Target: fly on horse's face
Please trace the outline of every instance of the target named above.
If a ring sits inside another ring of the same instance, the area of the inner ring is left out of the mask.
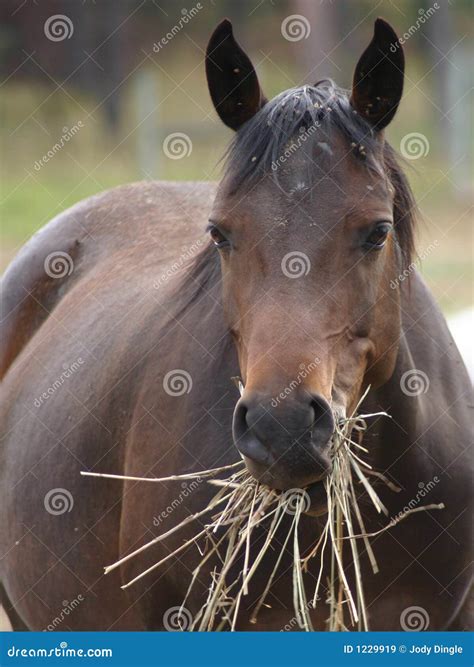
[[[394,369],[400,325],[398,291],[390,290],[390,281],[399,274],[403,253],[401,222],[396,220],[397,192],[389,162],[394,160],[382,132],[395,113],[403,88],[404,57],[395,33],[383,20],[377,19],[373,39],[356,66],[351,99],[329,81],[286,91],[271,101],[264,99],[252,63],[234,40],[229,21],[221,22],[209,42],[206,66],[211,97],[221,119],[237,132],[229,153],[225,176],[219,187],[210,220],[210,233],[221,257],[224,307],[237,349],[245,390],[234,414],[234,439],[252,475],[278,489],[305,487],[324,478],[330,470],[329,445],[334,428],[334,419],[353,410],[366,385],[378,386],[388,380]]]

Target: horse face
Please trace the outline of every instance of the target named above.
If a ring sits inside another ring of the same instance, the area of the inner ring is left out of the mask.
[[[389,288],[392,280],[400,273],[400,254],[394,230],[394,189],[387,171],[382,129],[394,114],[401,94],[403,63],[401,51],[386,57],[397,38],[387,24],[377,21],[373,40],[357,65],[351,102],[330,83],[290,90],[267,103],[250,62],[233,39],[229,23],[220,24],[209,45],[207,67],[211,95],[220,117],[237,132],[226,175],[219,187],[210,221],[210,234],[221,256],[224,308],[237,348],[245,390],[234,412],[233,430],[235,442],[253,475],[275,489],[305,488],[323,479],[330,470],[330,443],[336,419],[352,411],[367,385],[378,386],[392,376],[400,327],[399,293]],[[245,75],[241,88],[228,80],[230,73]]]

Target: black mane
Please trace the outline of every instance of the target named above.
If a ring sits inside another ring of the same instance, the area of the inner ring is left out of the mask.
[[[286,90],[267,103],[254,117],[242,126],[236,134],[226,156],[226,172],[229,176],[233,187],[238,188],[252,183],[270,170],[277,174],[278,169],[274,168],[286,151],[290,142],[297,142],[300,135],[305,135],[308,139],[314,136],[321,142],[330,138],[334,129],[340,131],[353,146],[354,154],[366,160],[370,166],[376,142],[375,133],[369,125],[351,106],[346,92],[335,86],[331,80],[323,80],[312,86],[307,85]]]

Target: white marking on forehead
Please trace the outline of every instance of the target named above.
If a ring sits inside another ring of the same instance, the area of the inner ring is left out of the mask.
[[[334,155],[333,154],[333,151],[330,146],[327,142],[317,142],[317,145],[319,148],[330,156]]]
[[[384,175],[384,178],[379,182],[374,182],[376,183],[365,185],[366,189],[370,192],[377,192],[377,191],[383,195],[388,194],[393,195],[395,191],[389,179]]]
[[[310,187],[303,181],[297,181],[295,185],[287,192],[290,197],[303,192],[307,191]]]

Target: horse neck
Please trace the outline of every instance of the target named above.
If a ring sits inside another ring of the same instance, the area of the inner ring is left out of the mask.
[[[380,469],[403,469],[403,473],[420,479],[420,475],[429,475],[431,467],[429,461],[416,444],[421,438],[426,427],[427,399],[426,394],[410,395],[401,390],[404,375],[417,368],[407,339],[402,330],[396,365],[390,380],[372,394],[373,407],[378,411],[383,410],[388,414],[389,418],[382,418],[374,454],[374,463]]]

